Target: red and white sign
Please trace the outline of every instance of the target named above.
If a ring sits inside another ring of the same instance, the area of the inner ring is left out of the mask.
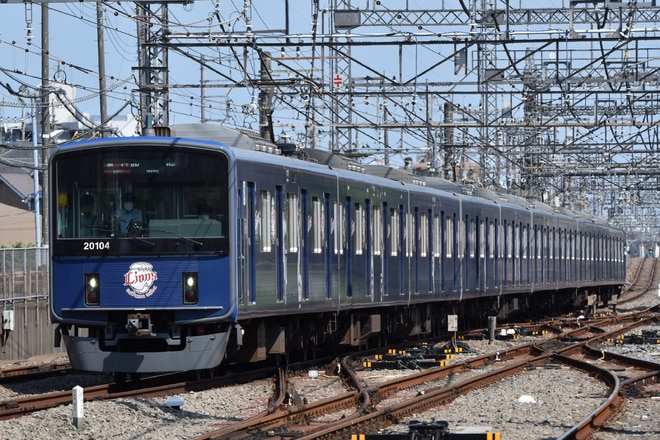
[[[343,86],[343,79],[340,74],[336,74],[333,79],[333,84],[335,88],[339,88]]]
[[[135,262],[130,265],[128,272],[124,274],[124,286],[128,286],[126,293],[135,298],[142,299],[149,297],[156,291],[157,287],[152,285],[158,280],[157,272],[153,270],[152,264],[145,262]]]

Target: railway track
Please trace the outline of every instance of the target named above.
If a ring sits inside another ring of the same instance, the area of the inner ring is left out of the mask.
[[[543,342],[520,345],[499,353],[481,356],[441,368],[432,369],[382,383],[376,386],[367,386],[358,377],[354,366],[360,363],[353,357],[344,358],[340,364],[348,389],[344,394],[309,404],[294,406],[284,406],[284,393],[274,399],[274,404],[261,414],[227,427],[200,436],[195,439],[226,439],[271,438],[324,439],[347,438],[356,433],[374,432],[425,410],[449,403],[460,395],[475,389],[485,387],[530,368],[553,364],[560,364],[576,368],[603,381],[610,391],[608,398],[598,409],[565,434],[564,438],[584,438],[613,417],[623,402],[620,380],[607,366],[593,365],[594,359],[603,355],[599,350],[589,348],[589,343],[594,343],[632,329],[657,318],[656,314],[640,313],[609,320],[612,329],[604,329],[605,320],[599,320],[599,327],[584,326],[566,331]],[[617,364],[625,365],[628,372],[634,369],[640,372],[640,377],[656,377],[660,368],[658,364],[620,357],[615,360]],[[484,368],[490,370],[485,373],[461,379],[460,375]],[[404,397],[405,390],[418,389],[422,384],[427,388],[423,392]],[[455,377],[451,385],[436,385],[449,376]],[[282,382],[279,390],[287,390],[286,382]]]
[[[374,432],[383,427],[404,421],[413,414],[444,405],[469,391],[484,387],[532,368],[551,368],[555,365],[568,365],[600,379],[608,387],[609,395],[602,405],[565,433],[563,438],[584,438],[611,419],[627,396],[652,395],[657,392],[659,365],[652,362],[641,362],[605,352],[598,347],[598,342],[623,333],[655,318],[649,311],[583,321],[573,318],[546,322],[535,326],[524,325],[533,334],[551,334],[546,341],[527,344],[518,344],[510,349],[482,356],[374,385],[366,383],[357,373],[365,353],[343,359],[339,367],[345,384],[345,392],[338,392],[336,396],[309,403],[302,392],[292,403],[291,395],[297,395],[295,387],[281,370],[269,369],[260,374],[275,383],[274,394],[258,415],[242,420],[240,416],[220,429],[200,435],[198,439],[224,438],[229,439],[266,438],[344,438],[354,433]],[[84,388],[85,401],[98,401],[138,396],[145,397],[167,396],[179,393],[205,390],[251,379],[234,374],[223,378],[188,380],[189,375],[170,375],[121,384],[111,384]],[[71,403],[71,391],[66,391],[0,401],[0,421]],[[12,368],[0,374],[9,380],[31,371],[35,374],[63,374],[67,367],[45,365],[18,369]],[[423,395],[416,392],[424,387]],[[647,283],[647,290],[653,283]]]
[[[150,397],[165,396],[183,392],[200,391],[215,387],[220,387],[232,384],[246,382],[273,375],[273,370],[269,368],[206,379],[189,379],[190,373],[178,373],[155,376],[131,382],[103,384],[85,387],[83,391],[84,401],[106,400],[130,397]],[[7,399],[0,401],[0,421],[19,417],[58,406],[72,403],[72,390],[67,390]]]
[[[69,362],[49,362],[47,363],[35,363],[15,366],[11,366],[0,369],[0,384],[14,380],[27,380],[40,377],[57,374],[69,374],[72,370]]]
[[[658,284],[656,277],[656,268],[658,264],[658,259],[652,258],[642,258],[638,265],[632,280],[631,284],[625,287],[617,302],[619,304],[625,304],[630,303],[638,299],[647,293],[650,289],[655,288]]]

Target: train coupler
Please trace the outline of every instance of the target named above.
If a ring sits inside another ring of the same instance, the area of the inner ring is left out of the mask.
[[[150,314],[145,314],[137,313],[135,314],[129,314],[127,317],[127,322],[126,329],[128,334],[132,336],[148,336],[152,335],[152,326],[150,318]]]

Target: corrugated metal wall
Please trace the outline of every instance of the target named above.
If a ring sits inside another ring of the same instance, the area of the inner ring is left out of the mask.
[[[2,311],[2,327],[0,335],[1,349],[0,360],[23,360],[35,356],[54,353],[63,352],[63,348],[55,349],[53,340],[55,326],[50,323],[49,316],[48,296],[49,282],[48,250],[43,248],[20,248],[16,249],[0,249],[0,304]]]

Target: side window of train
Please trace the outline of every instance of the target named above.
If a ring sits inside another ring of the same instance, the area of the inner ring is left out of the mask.
[[[390,211],[390,215],[391,219],[390,224],[390,244],[391,256],[397,256],[399,249],[400,242],[399,244],[400,232],[399,214],[397,210],[393,208]]]
[[[571,233],[570,245],[571,251],[571,260],[575,260],[576,258],[576,237],[577,235],[574,230]]]
[[[529,224],[527,224],[523,226],[522,235],[523,233],[522,244],[523,248],[522,253],[523,258],[527,260],[529,253]]]
[[[323,227],[324,223],[323,210],[323,205],[320,198],[315,195],[312,199],[312,252],[319,255],[322,251],[323,237]]]
[[[383,231],[382,214],[381,207],[377,205],[372,206],[373,224],[372,230],[373,238],[373,249],[374,255],[382,255],[383,239]]]
[[[454,239],[454,221],[452,217],[449,216],[445,218],[445,228],[444,241],[446,252],[446,257],[451,259],[453,255]]]
[[[495,226],[495,222],[494,221],[490,221],[488,225],[489,231],[489,235],[488,233],[490,245],[489,248],[489,258],[494,258],[497,244],[496,238],[497,239]]]
[[[432,247],[433,257],[437,258],[441,256],[442,250],[442,237],[441,218],[438,214],[434,214],[433,219],[433,242]]]
[[[344,204],[339,201],[335,201],[333,207],[334,212],[333,215],[333,227],[334,235],[333,233],[334,243],[334,254],[343,255],[344,251],[345,237],[345,215]]]
[[[287,193],[287,197],[285,217],[287,231],[286,238],[287,239],[286,248],[288,251],[293,253],[298,252],[300,244],[300,219],[299,212],[300,214],[298,195],[295,193]]]
[[[476,254],[476,223],[474,218],[469,218],[468,223],[468,254],[469,258],[474,258]]]
[[[359,203],[355,203],[355,217],[354,221],[355,225],[354,227],[355,253],[357,255],[362,255],[364,247],[365,239],[365,218],[362,205]]]
[[[259,202],[256,221],[257,223],[257,229],[259,232],[259,247],[262,252],[270,252],[272,244],[271,236],[274,232],[274,225],[272,220],[274,216],[272,194],[267,190],[260,190],[259,195]]]
[[[600,235],[596,234],[594,234],[594,261],[598,261],[600,260],[600,256],[601,244]]]
[[[514,238],[513,236],[514,242],[514,256],[515,258],[519,258],[521,254],[520,237],[520,225],[519,223],[515,223]]]
[[[406,251],[406,257],[412,257],[414,252],[415,246],[415,235],[416,227],[414,219],[414,215],[412,212],[406,211],[406,220],[404,226],[405,241]]]
[[[513,238],[512,223],[507,221],[506,226],[507,250],[507,259],[511,259],[512,258],[513,246]]]
[[[496,255],[499,260],[504,258],[504,247],[505,242],[504,231],[504,226],[503,221],[497,221],[496,224],[496,231],[497,235],[496,242],[497,242],[496,247]]]
[[[467,229],[466,220],[460,216],[456,218],[457,223],[458,239],[458,245],[457,256],[460,260],[466,256],[466,248],[467,244],[466,237]]]
[[[426,213],[420,213],[419,238],[420,246],[419,253],[420,257],[427,257],[429,254],[429,244],[430,246],[429,237],[429,215]]]
[[[581,232],[577,232],[576,231],[574,241],[575,239],[575,260],[579,262],[579,261],[584,259],[584,244],[583,235]]]
[[[555,258],[556,249],[557,245],[557,237],[556,228],[552,227],[551,238],[551,243],[550,258],[553,259]]]
[[[486,249],[486,237],[485,233],[486,231],[485,226],[486,228],[486,221],[485,223],[483,219],[480,219],[479,222],[479,258],[483,259],[484,257],[485,259]]]

